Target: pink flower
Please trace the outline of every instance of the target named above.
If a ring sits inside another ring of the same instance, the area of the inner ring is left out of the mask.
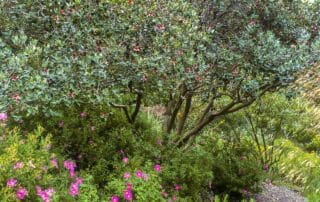
[[[69,194],[73,197],[77,196],[79,191],[79,185],[76,183],[71,183]]]
[[[141,80],[145,82],[146,80],[147,82],[147,76],[146,75],[142,75],[142,76]]]
[[[148,174],[143,173],[143,178],[146,182],[147,180],[148,182],[149,178]]]
[[[131,190],[125,190],[124,192],[124,196],[125,200],[130,201],[132,201],[133,197]]]
[[[52,166],[58,169],[59,168],[57,159],[56,158],[52,158],[50,162],[51,162],[51,165],[54,165]]]
[[[249,193],[249,192],[245,187],[242,191],[243,195],[247,196]]]
[[[164,198],[167,197],[167,193],[166,192],[162,192],[162,195]]]
[[[131,176],[129,172],[125,172],[123,177],[124,177],[125,180],[128,180],[130,177]]]
[[[118,196],[112,196],[111,201],[112,202],[119,202],[120,201]]]
[[[68,92],[68,97],[73,98],[75,97],[75,93],[73,92]]]
[[[132,184],[128,183],[126,183],[126,186],[127,190],[132,190]]]
[[[39,195],[40,192],[41,194],[42,190],[40,186],[36,186],[37,195]]]
[[[141,170],[139,170],[136,172],[136,176],[139,178],[142,178],[143,176],[143,174]]]
[[[16,75],[12,75],[11,78],[12,81],[17,81],[18,80],[18,76]]]
[[[85,112],[81,112],[80,115],[81,118],[83,118],[87,115],[86,114]]]
[[[157,144],[161,146],[162,146],[162,140],[161,139],[157,139]]]
[[[6,113],[0,113],[0,121],[6,121],[8,117]]]
[[[181,188],[181,186],[177,184],[175,184],[175,190],[179,191]]]
[[[40,186],[36,186],[37,195],[42,198],[43,201],[46,202],[50,202],[50,197],[53,196],[54,192],[54,189],[53,188],[49,188],[43,191],[42,190]]]
[[[24,200],[26,197],[28,193],[26,189],[22,187],[21,187],[16,191],[16,195],[17,199],[22,200]]]
[[[76,180],[76,184],[81,185],[83,183],[83,179],[79,177],[77,177]]]
[[[177,199],[177,197],[175,196],[173,196],[173,201],[176,201]]]
[[[69,170],[70,177],[73,178],[75,175],[75,170],[76,164],[75,162],[66,160],[65,162],[64,160],[64,167],[68,170]]]
[[[12,178],[8,180],[7,183],[7,187],[12,188],[16,186],[17,180]]]
[[[44,173],[47,169],[46,166],[42,166],[41,169]]]
[[[162,171],[161,170],[161,166],[158,164],[157,163],[154,167],[154,170],[158,172]]]
[[[17,102],[20,102],[21,98],[19,94],[15,94],[11,97]]]
[[[154,27],[155,31],[162,32],[165,30],[165,26],[163,24],[159,24]]]
[[[44,68],[43,71],[43,72],[47,74],[48,72],[48,68]]]
[[[69,173],[71,178],[74,178],[75,174],[75,171],[74,170],[70,170]]]
[[[126,164],[127,164],[129,160],[128,157],[125,157],[121,160]]]
[[[23,162],[18,162],[12,167],[16,170],[16,169],[20,169],[23,168],[24,165]]]
[[[134,52],[140,52],[141,51],[141,47],[139,46],[134,46],[133,49]]]

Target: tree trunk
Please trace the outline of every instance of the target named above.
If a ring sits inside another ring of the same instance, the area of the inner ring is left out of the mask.
[[[177,135],[180,136],[182,132],[185,125],[186,120],[188,116],[191,106],[192,98],[192,94],[188,94],[186,100],[185,107],[184,111],[183,116],[182,116],[177,129]]]
[[[184,96],[185,96],[187,92],[188,91],[184,90],[179,97],[177,103],[175,105],[173,104],[171,105],[174,105],[174,108],[172,110],[172,106],[169,112],[169,115],[167,123],[166,132],[169,133],[170,133],[174,126],[175,120],[176,122],[176,117],[182,105],[184,100]],[[171,101],[174,103],[174,100]]]
[[[198,124],[192,129],[185,134],[184,137],[183,137],[177,142],[178,146],[181,146],[187,143],[189,139],[193,138],[194,137],[207,125],[213,120],[214,120],[215,116],[212,116],[208,117]]]
[[[132,125],[134,123],[139,112],[141,107],[142,102],[143,94],[141,91],[137,91],[137,95],[135,109],[132,114],[131,117],[131,121]]]

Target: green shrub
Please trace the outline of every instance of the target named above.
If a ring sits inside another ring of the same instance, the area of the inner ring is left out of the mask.
[[[191,149],[181,150],[174,147],[170,153],[165,154],[163,161],[163,165],[169,172],[164,172],[163,180],[168,184],[175,182],[180,183],[182,188],[180,197],[188,198],[192,201],[197,201],[205,199],[209,200],[213,193],[218,194],[230,194],[230,197],[238,199],[244,197],[248,197],[247,193],[254,193],[260,190],[260,183],[266,179],[267,175],[266,171],[262,169],[263,165],[256,158],[257,152],[251,140],[244,137],[238,142],[230,142],[218,138],[217,134],[207,131],[203,139],[198,139],[196,144]]]
[[[213,157],[213,169],[214,179],[212,183],[212,187],[219,193],[226,193],[230,194],[230,197],[238,197],[242,196],[246,197],[248,193],[255,193],[260,190],[260,183],[266,179],[267,175],[266,171],[262,169],[263,167],[262,163],[257,157],[258,153],[254,145],[252,140],[244,136],[236,141],[232,141],[228,140],[218,139],[216,135],[215,139],[211,138],[213,137],[208,136],[205,142],[207,142],[205,146],[208,152],[210,152]],[[215,142],[215,144],[209,143],[213,141]]]
[[[105,188],[106,192],[115,195],[119,196],[123,199],[124,191],[129,190],[133,195],[135,200],[140,201],[167,201],[164,199],[170,196],[165,192],[164,187],[161,186],[161,179],[160,175],[162,171],[163,173],[161,166],[159,165],[158,172],[154,170],[154,166],[151,162],[147,162],[144,167],[135,168],[135,162],[130,163],[129,161],[128,165],[124,165],[120,170],[123,171],[120,176],[115,176],[110,180]],[[134,161],[134,159],[130,159],[130,161]]]
[[[181,187],[181,196],[192,201],[199,201],[203,197],[207,198],[208,186],[213,178],[213,173],[212,169],[213,159],[211,154],[201,148],[195,148],[189,151],[182,151],[176,148],[171,145],[168,145],[166,153],[162,157],[164,167],[163,178],[167,187],[174,187],[175,184],[179,184]]]
[[[207,132],[204,139],[200,141],[190,149],[183,150],[164,138],[161,125],[158,120],[147,114],[141,113],[134,125],[128,125],[123,114],[105,107],[97,108],[82,107],[81,109],[66,109],[61,117],[57,117],[45,122],[39,118],[25,119],[22,126],[26,127],[39,123],[46,124],[46,130],[52,134],[53,146],[77,161],[79,168],[87,170],[93,177],[93,182],[100,187],[99,193],[106,198],[110,198],[114,194],[119,194],[123,186],[122,174],[126,171],[121,160],[126,156],[129,160],[128,168],[131,173],[144,167],[148,174],[151,167],[149,162],[158,163],[162,166],[162,171],[155,183],[161,184],[162,188],[156,187],[149,189],[158,194],[149,197],[160,197],[163,190],[170,196],[175,195],[181,199],[194,201],[211,198],[211,192],[218,193],[230,193],[232,197],[241,197],[244,190],[253,192],[257,190],[259,182],[265,177],[265,172],[261,169],[262,165],[254,158],[255,151],[249,141],[244,138],[238,143],[234,143],[217,139],[218,135]],[[175,183],[182,187],[178,196],[174,191]],[[81,117],[82,111],[86,114]],[[90,129],[94,125],[94,130]],[[146,193],[143,197],[147,197]]]
[[[159,123],[155,120],[144,114],[139,117],[134,125],[129,124],[121,111],[112,109],[105,106],[93,107],[89,105],[84,105],[80,107],[66,108],[60,109],[59,115],[51,117],[45,120],[43,119],[41,113],[28,118],[24,118],[21,127],[26,131],[30,131],[35,125],[40,124],[44,126],[46,131],[52,134],[52,143],[55,148],[70,158],[75,159],[80,169],[89,169],[94,177],[94,182],[101,187],[104,187],[112,173],[116,171],[117,165],[124,155],[119,152],[123,151],[130,159],[135,156],[137,164],[143,165],[148,160],[160,157],[160,148],[158,142],[161,142],[161,131],[159,128]],[[16,124],[15,122],[10,122],[9,126]]]

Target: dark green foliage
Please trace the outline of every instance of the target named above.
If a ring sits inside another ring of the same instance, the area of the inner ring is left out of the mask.
[[[123,114],[116,110],[111,110],[105,107],[97,108],[82,106],[81,109],[76,108],[66,109],[61,113],[61,116],[48,120],[40,119],[42,117],[34,116],[29,119],[24,120],[22,126],[26,131],[37,124],[41,124],[45,126],[47,131],[54,134],[52,139],[54,147],[72,158],[77,160],[80,169],[90,169],[95,177],[95,182],[102,186],[106,183],[109,175],[116,171],[116,166],[121,160],[123,156],[120,151],[122,151],[129,157],[137,156],[136,163],[142,165],[148,159],[154,159],[160,155],[160,151],[155,149],[157,146],[157,140],[161,137],[158,131],[152,127],[152,120],[148,119],[139,119],[134,126],[130,125],[126,120]]]
[[[302,1],[210,1],[197,1],[171,0],[151,1],[137,0],[133,2],[125,1],[79,1],[67,2],[58,0],[56,1],[1,2],[1,11],[0,56],[1,62],[0,81],[1,109],[10,112],[12,117],[17,120],[40,112],[48,116],[55,115],[55,109],[76,104],[111,105],[124,111],[129,122],[134,123],[142,104],[161,104],[167,106],[166,133],[174,131],[182,136],[176,139],[176,143],[181,146],[191,140],[205,127],[217,118],[239,110],[248,106],[268,91],[273,91],[290,84],[301,70],[319,61],[319,7],[317,3],[309,4]],[[194,99],[200,104],[202,113],[193,123],[189,122],[189,127],[184,127],[189,115],[199,112],[193,110]],[[181,120],[177,120],[177,112],[183,112]]]
[[[211,153],[212,157],[212,170],[214,177],[211,185],[212,189],[215,193],[227,193],[237,197],[240,195],[246,196],[246,193],[254,193],[260,191],[260,183],[266,179],[267,175],[266,170],[262,170],[262,163],[255,156],[259,153],[253,146],[253,141],[246,137],[240,137],[240,139],[234,141],[219,139],[217,135],[212,141],[212,134],[205,139],[205,149]],[[209,143],[213,141],[215,142],[215,144]]]

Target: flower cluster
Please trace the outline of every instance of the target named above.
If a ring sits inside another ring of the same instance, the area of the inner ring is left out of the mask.
[[[83,183],[83,179],[78,177],[75,182],[72,182],[70,188],[69,194],[74,197],[78,195],[79,193],[79,186]]]
[[[130,201],[132,201],[133,197],[132,191],[130,187],[130,189],[127,188],[124,192],[124,195],[123,193],[125,200]]]
[[[44,190],[39,186],[36,186],[36,195],[41,198],[44,202],[50,202],[55,192],[53,188],[48,188]],[[69,193],[73,198],[79,194],[79,188],[82,183],[83,183],[83,179],[79,177],[77,177],[74,182],[71,182]],[[75,173],[76,163],[72,161],[68,160],[67,160],[65,161],[64,162],[64,167],[68,170],[71,177],[72,179],[76,175]],[[28,192],[26,188],[22,187],[18,187],[16,191],[16,198],[19,200],[25,200],[28,194]],[[16,187],[17,187],[18,181],[16,178],[11,178],[7,180],[6,185],[8,188],[12,189]],[[21,169],[24,167],[24,163],[20,161],[13,165],[13,169],[16,170]],[[58,169],[59,167],[57,158],[51,158],[50,163],[54,168]],[[31,168],[35,168],[36,166],[32,163],[31,159],[28,164]],[[42,166],[40,170],[44,171],[47,169],[46,166]],[[38,178],[39,180],[42,178],[40,174]]]
[[[85,112],[81,112],[80,115],[81,118],[83,118],[87,115],[86,114]]]
[[[28,194],[27,190],[23,187],[19,187],[16,192],[16,198],[20,200],[24,200]],[[12,188],[14,188],[17,184],[18,181],[16,180],[18,179],[12,178],[8,180],[7,181],[7,187]]]
[[[123,161],[126,165],[129,161],[128,157],[124,157],[122,161]]]
[[[56,158],[52,158],[50,161],[52,166],[58,169],[59,168],[57,159]]]
[[[136,171],[136,177],[138,178],[142,178],[143,176],[143,172],[141,170],[137,170],[139,171]]]
[[[73,178],[75,175],[75,171],[76,163],[72,161],[67,160],[65,161],[64,162],[64,166],[69,172],[71,178]]]
[[[77,196],[79,192],[79,186],[81,185],[82,181],[81,179],[81,182],[78,182],[78,179],[76,182],[72,182],[70,188],[69,194],[73,197]]]
[[[49,188],[45,190],[42,190],[40,186],[36,186],[37,195],[42,198],[43,201],[46,202],[50,202],[50,198],[52,197],[54,193],[54,189],[53,188]]]
[[[161,170],[161,166],[158,164],[157,163],[154,167],[154,170],[158,172],[162,171]]]
[[[69,194],[73,197],[77,196],[79,193],[79,187],[83,182],[82,178],[78,178],[80,177],[76,178],[76,181],[71,183],[70,187]],[[73,178],[75,177],[75,173],[76,163],[72,161],[67,160],[65,161],[64,162],[64,166],[69,172],[71,178]]]
[[[13,167],[15,170],[23,168],[24,164],[23,162],[17,162]]]
[[[16,186],[17,182],[17,180],[15,179],[9,179],[7,182],[7,187],[12,188]]]
[[[124,175],[124,179],[127,180],[131,177],[131,174],[129,172],[125,172]]]
[[[130,180],[131,176],[131,173],[127,171],[128,172],[124,172],[123,177],[125,181],[125,188],[123,191],[123,198],[127,201],[132,201],[134,198],[134,190],[133,185],[129,182],[136,182],[136,180],[132,179],[133,181]],[[143,172],[143,171],[139,169],[135,171],[134,175],[138,181],[142,182],[144,181],[148,181],[151,175]],[[119,150],[122,156],[122,161],[124,164],[128,164],[129,160],[129,158],[125,155],[123,150]],[[160,164],[154,164],[153,168],[155,172],[159,173],[163,170]],[[111,197],[111,202],[118,202],[120,201],[120,197],[116,195],[115,195]],[[181,189],[180,185],[176,184],[175,185],[173,189],[174,191],[178,191]],[[168,194],[163,190],[161,194],[162,198],[167,198]],[[176,201],[178,197],[174,196],[172,198],[168,198],[169,201]],[[140,183],[136,184],[139,185]],[[139,180],[144,180],[142,181]]]
[[[111,201],[112,202],[119,202],[120,200],[118,196],[112,196]]]
[[[16,191],[16,195],[17,199],[22,200],[24,200],[28,194],[27,190],[25,188],[21,187]]]
[[[71,183],[69,194],[74,197],[78,195],[78,187],[76,183]]]

